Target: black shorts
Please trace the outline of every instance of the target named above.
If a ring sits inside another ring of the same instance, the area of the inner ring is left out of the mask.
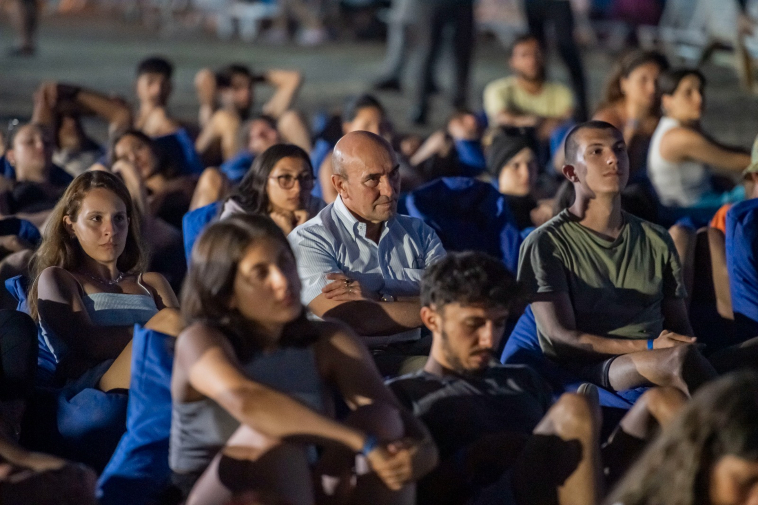
[[[596,385],[610,391],[615,391],[610,384],[609,373],[611,365],[618,356],[613,356],[613,357],[600,361],[587,364],[569,366],[569,369],[577,375],[581,379]]]

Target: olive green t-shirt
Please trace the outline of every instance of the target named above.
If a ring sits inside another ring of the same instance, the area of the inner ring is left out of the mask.
[[[572,303],[577,329],[586,333],[613,338],[644,339],[657,338],[663,329],[662,301],[666,298],[685,298],[686,292],[683,284],[680,260],[668,232],[663,228],[624,212],[624,226],[617,239],[609,241],[580,224],[579,219],[567,209],[527,236],[520,250],[518,277],[531,297],[540,293],[567,293]],[[538,335],[541,347],[548,356],[557,357],[553,345],[538,325]]]

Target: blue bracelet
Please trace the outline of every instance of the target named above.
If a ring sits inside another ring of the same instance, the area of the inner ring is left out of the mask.
[[[378,440],[374,435],[367,435],[362,448],[361,448],[360,452],[363,456],[367,456],[371,452],[380,444]]]
[[[649,350],[653,350],[654,348],[654,338],[653,340],[652,338],[647,340],[647,349]]]

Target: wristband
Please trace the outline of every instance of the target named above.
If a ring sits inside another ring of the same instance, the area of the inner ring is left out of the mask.
[[[378,447],[379,443],[378,439],[374,435],[367,435],[362,448],[361,447],[360,453],[364,456],[368,456],[368,454]]]
[[[647,340],[647,349],[649,350],[653,350],[654,348],[654,338],[653,340],[652,338]]]

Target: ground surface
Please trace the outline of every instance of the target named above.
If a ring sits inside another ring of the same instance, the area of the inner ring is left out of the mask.
[[[379,71],[384,48],[379,42],[335,42],[316,48],[303,48],[295,46],[270,46],[233,41],[221,41],[201,30],[179,30],[171,36],[108,16],[91,14],[77,17],[47,17],[42,20],[39,54],[34,58],[22,59],[5,56],[13,38],[5,18],[0,18],[0,117],[2,129],[10,118],[25,118],[31,114],[31,94],[43,78],[85,84],[110,93],[117,93],[133,100],[132,89],[135,63],[150,54],[163,54],[175,62],[175,92],[170,103],[173,113],[184,120],[193,121],[196,116],[196,105],[192,82],[193,74],[203,66],[217,67],[235,61],[245,62],[259,70],[274,67],[301,68],[307,78],[296,106],[310,114],[320,109],[337,109],[347,95],[364,92]],[[734,71],[728,67],[707,65],[705,69],[708,77],[706,127],[717,139],[749,147],[758,131],[758,99],[740,90]],[[505,56],[502,47],[495,42],[485,40],[477,46],[471,90],[470,105],[481,107],[481,91],[487,82],[505,74]],[[406,78],[406,94],[379,93],[398,129],[409,131],[407,116],[411,106],[415,69],[413,63]],[[584,52],[592,104],[598,100],[605,77],[611,66],[612,57],[596,50]],[[443,93],[433,101],[431,126],[439,126],[450,111],[447,95]],[[567,74],[560,61],[552,58],[549,75],[565,82]],[[448,65],[443,61],[438,70],[440,86],[447,88],[450,82]],[[93,124],[95,136],[101,137],[102,129]],[[258,103],[268,94],[262,91]]]

